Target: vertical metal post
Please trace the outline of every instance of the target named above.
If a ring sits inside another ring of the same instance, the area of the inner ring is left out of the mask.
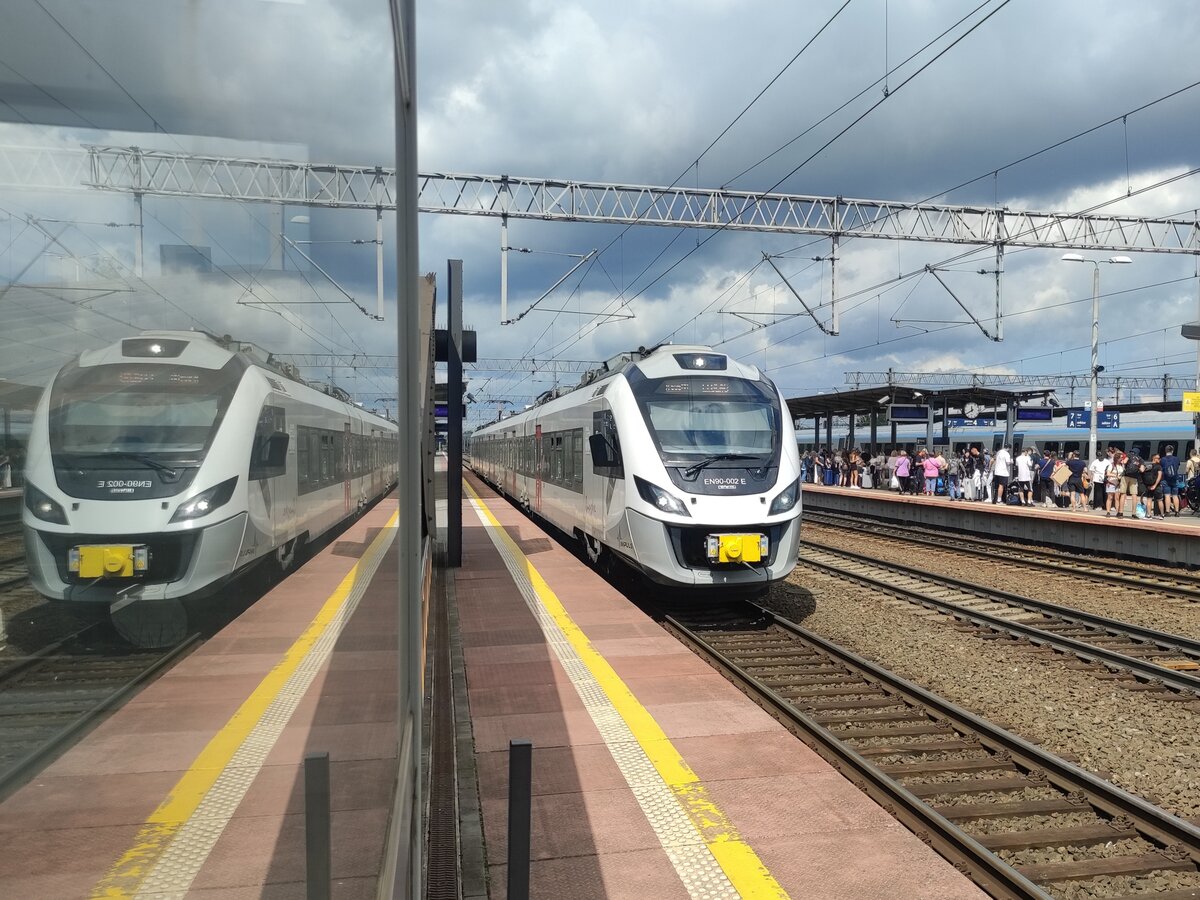
[[[820,417],[818,414],[814,414],[813,418],[814,428],[814,449],[819,449],[821,444],[820,431]]]
[[[137,191],[134,195],[137,217],[137,240],[135,246],[135,276],[142,279],[144,275],[144,229],[143,206],[143,194]]]
[[[995,313],[993,333],[997,342],[1003,341],[1002,277],[1003,271],[1004,245],[1001,241],[1004,235],[1004,214],[1002,209],[997,215],[997,232],[995,283]]]
[[[855,410],[851,410],[848,419],[848,441],[847,450],[855,448],[856,430],[856,419]]]
[[[1194,430],[1194,445],[1196,449],[1200,449],[1200,414],[1193,414]],[[1200,253],[1195,258],[1195,263],[1197,279],[1197,299],[1198,319],[1200,319]],[[1200,392],[1200,341],[1197,344],[1197,361],[1196,390]]]
[[[532,760],[532,743],[527,740],[514,740],[509,742],[510,761],[509,774],[507,885],[507,895],[510,900],[528,900],[530,887]]]
[[[832,451],[833,447],[832,430],[833,416],[832,412],[827,414],[825,423],[826,425],[826,443],[825,445],[828,450]]]
[[[448,327],[447,360],[447,563],[450,567],[461,567],[462,519],[462,455],[463,421],[462,306],[462,259],[449,259],[448,264],[448,282],[447,323]]]
[[[839,244],[839,236],[834,234],[831,241],[831,253],[830,257],[831,267],[831,320],[830,331],[832,335],[840,335],[840,316],[837,301],[837,255]],[[834,209],[835,221],[838,216],[837,205],[835,200]]]
[[[381,320],[384,316],[384,264],[383,241],[383,209],[381,205],[377,210],[376,235],[377,314]]]
[[[878,410],[873,410],[870,415],[870,434],[871,452],[872,456],[877,455],[878,445],[877,435],[878,417]]]
[[[421,454],[423,426],[419,393],[419,365],[428,356],[421,346],[417,203],[418,181],[417,165],[416,48],[415,0],[391,0],[395,76],[396,186],[397,408],[398,433],[397,534],[397,601],[399,612],[398,658],[402,661],[398,676],[398,766],[394,857],[392,896],[422,897],[423,791],[420,778],[423,692],[422,686],[425,609],[422,600],[422,531]]]
[[[1088,463],[1096,458],[1097,446],[1097,416],[1095,411],[1097,400],[1098,376],[1099,305],[1099,265],[1092,260],[1094,269],[1092,301],[1091,356],[1091,367],[1089,383],[1090,391],[1090,403],[1088,411],[1089,424]]]
[[[307,753],[304,759],[304,799],[306,854],[306,900],[330,900],[332,889],[331,854],[331,814],[329,753]]]
[[[949,400],[943,397],[942,412],[942,418],[941,441],[943,445],[949,446],[950,442],[949,437]]]

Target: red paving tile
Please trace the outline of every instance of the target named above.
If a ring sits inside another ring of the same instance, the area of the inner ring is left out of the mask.
[[[199,753],[280,660],[356,561],[354,557],[325,554],[317,557],[93,731],[31,783],[0,804],[0,828],[6,849],[0,856],[0,897],[57,898],[89,895],[94,885],[132,844],[142,822],[159,805]],[[303,897],[302,759],[306,751],[330,750],[335,837],[335,898],[374,897],[395,776],[397,687],[395,549],[382,560],[378,574],[337,642],[332,659],[303,698],[188,896]],[[341,549],[365,547],[363,537],[387,522],[396,502],[386,500],[350,528]]]
[[[700,659],[680,645],[561,548],[540,545],[534,563],[576,623],[672,740],[673,746],[706,784],[710,796],[744,837],[793,897],[980,897],[972,885]],[[684,897],[688,896],[598,733],[573,702],[554,707],[554,700],[574,694],[558,663],[549,661],[549,648],[528,641],[526,602],[507,578],[480,578],[479,568],[498,569],[498,558],[469,508],[464,515],[466,557],[477,570],[455,573],[473,723],[492,900],[504,897],[508,740],[523,738],[534,740],[534,770],[532,894],[544,898]],[[532,525],[503,501],[491,499],[488,504],[516,540],[533,542]],[[499,629],[512,630],[512,637],[493,638]]]

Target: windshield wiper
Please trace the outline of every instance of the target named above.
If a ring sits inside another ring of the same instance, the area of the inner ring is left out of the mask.
[[[144,454],[125,451],[114,451],[112,452],[77,453],[69,454],[74,457],[84,457],[96,459],[116,458],[136,461],[163,473],[168,479],[174,479],[178,477],[179,473],[177,468],[166,465]]]
[[[694,478],[701,470],[718,461],[733,460],[758,460],[760,456],[751,454],[722,453],[710,456],[694,464],[683,470],[683,476],[688,479]]]

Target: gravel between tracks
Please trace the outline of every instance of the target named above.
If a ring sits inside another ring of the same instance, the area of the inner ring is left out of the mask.
[[[1086,580],[1086,575],[1068,575],[1020,566],[1018,549],[1011,549],[1013,563],[999,562],[955,552],[953,546],[940,551],[917,545],[906,546],[899,540],[822,526],[805,524],[805,539],[884,560],[1062,605],[1194,639],[1200,639],[1200,603],[1168,596],[1151,589],[1142,589]]]
[[[1194,703],[1155,701],[1067,666],[1075,658],[1034,652],[1027,644],[1005,640],[984,640],[974,634],[955,630],[946,617],[915,615],[916,607],[841,580],[800,567],[785,583],[774,587],[764,604],[774,611],[1035,742],[1058,754],[1072,754],[1088,771],[1110,773],[1111,781],[1188,819],[1200,819],[1200,737]]]

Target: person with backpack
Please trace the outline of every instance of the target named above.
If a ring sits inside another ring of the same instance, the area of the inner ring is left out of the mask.
[[[1160,461],[1162,472],[1161,490],[1164,497],[1164,516],[1179,516],[1180,501],[1179,496],[1178,478],[1180,462],[1174,451],[1174,445],[1167,445]]]
[[[1117,510],[1116,517],[1123,517],[1126,497],[1132,497],[1132,503],[1131,516],[1135,515],[1142,489],[1142,474],[1146,467],[1136,447],[1126,457],[1118,491]]]
[[[1163,472],[1161,465],[1161,457],[1155,453],[1151,458],[1151,463],[1142,471],[1143,492],[1145,499],[1145,510],[1147,518],[1165,519],[1165,502],[1162,490]]]

